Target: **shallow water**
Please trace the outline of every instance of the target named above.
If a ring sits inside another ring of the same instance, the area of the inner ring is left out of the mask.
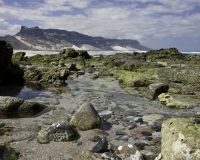
[[[90,74],[86,74],[75,79],[73,80],[68,80],[66,81],[71,89],[71,92],[62,94],[61,95],[51,92],[43,90],[33,90],[24,86],[19,93],[14,96],[20,98],[27,100],[36,101],[47,105],[52,108],[57,107],[62,107],[66,109],[72,108],[75,109],[79,108],[80,105],[85,102],[91,102],[99,113],[110,113],[111,110],[115,113],[126,116],[137,116],[149,114],[162,114],[168,117],[195,117],[198,110],[199,112],[199,105],[191,107],[187,109],[171,109],[166,107],[162,105],[156,100],[152,101],[145,99],[142,95],[136,94],[135,95],[127,93],[120,88],[118,81],[113,78],[99,78],[96,80],[90,80]]]

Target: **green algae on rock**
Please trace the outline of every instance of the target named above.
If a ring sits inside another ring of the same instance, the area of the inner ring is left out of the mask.
[[[19,156],[15,150],[7,145],[3,144],[0,144],[0,159],[3,160],[15,160],[19,158]]]
[[[59,121],[58,121],[52,124],[49,128],[43,129],[38,133],[37,139],[38,143],[45,144],[51,142],[49,141],[62,142],[72,141],[78,138],[79,136],[77,132],[67,121],[63,120]]]
[[[101,127],[102,123],[102,121],[101,117],[100,117],[95,109],[91,103],[85,102],[87,103],[82,104],[78,110],[73,116],[70,122],[71,125],[78,128],[78,129],[83,130],[87,130]]]
[[[170,159],[177,160],[199,160],[200,158],[200,133],[199,135],[200,129],[200,125],[197,124],[193,121],[189,119],[185,118],[171,118],[167,120],[162,124],[162,140],[161,153],[162,155],[160,160],[172,160]]]
[[[177,108],[182,109],[190,107],[190,105],[182,102],[175,99],[171,96],[169,94],[163,93],[159,95],[158,98],[161,104],[165,105],[170,108]]]

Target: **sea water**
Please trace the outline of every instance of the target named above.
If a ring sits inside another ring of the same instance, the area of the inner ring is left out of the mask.
[[[147,51],[134,50],[136,51],[128,50],[115,51],[117,50],[113,51],[88,51],[89,55],[95,56],[96,55],[113,55],[117,53],[131,53],[135,52],[144,53]],[[33,56],[37,54],[45,55],[46,54],[57,54],[61,51],[41,51],[25,50],[14,50],[14,53],[21,52],[26,52],[26,56]],[[185,51],[180,53],[187,54],[195,54],[200,55],[200,52],[187,51],[186,53]]]

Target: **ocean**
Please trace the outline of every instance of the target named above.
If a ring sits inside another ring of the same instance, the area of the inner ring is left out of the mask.
[[[26,52],[26,56],[32,56],[38,54],[44,55],[47,54],[57,54],[60,52],[58,51],[41,51],[25,50],[14,50],[14,53],[21,52]],[[127,50],[125,51],[88,51],[89,55],[93,55],[92,56],[103,54],[101,55],[112,55],[118,53],[133,53],[134,51]],[[200,55],[200,52],[197,52],[190,51],[186,52],[182,52],[180,53],[187,54],[195,54]],[[134,52],[138,52],[143,53],[147,51],[136,51]]]

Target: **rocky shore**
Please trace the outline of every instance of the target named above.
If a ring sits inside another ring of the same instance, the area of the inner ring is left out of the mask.
[[[151,51],[144,53],[121,53],[110,56],[99,55],[98,57],[91,57],[86,51],[64,50],[56,55],[38,55],[27,58],[25,53],[12,54],[12,47],[2,41],[0,55],[3,59],[7,54],[11,54],[7,59],[7,63],[1,66],[0,75],[1,79],[0,106],[0,159],[14,159],[27,160],[31,159],[46,160],[55,159],[84,160],[88,159],[139,160],[150,160],[189,159],[196,160],[200,159],[200,138],[199,134],[200,128],[199,98],[200,94],[200,81],[199,64],[200,56],[183,54],[174,48]],[[15,64],[20,71],[18,75],[22,75],[17,84],[6,79],[7,75],[6,69],[9,64]]]

